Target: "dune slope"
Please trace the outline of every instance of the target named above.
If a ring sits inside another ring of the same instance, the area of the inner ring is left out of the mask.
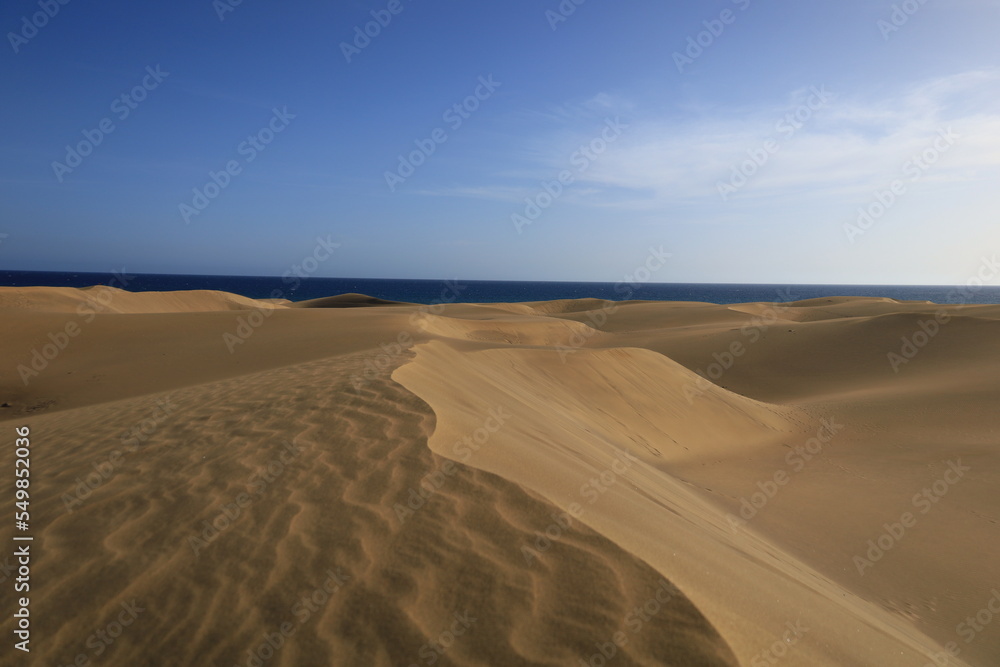
[[[0,424],[32,429],[33,651],[26,664],[90,664],[656,665],[989,665],[1000,652],[1000,622],[982,622],[1000,578],[1000,518],[996,404],[1000,397],[999,308],[844,298],[782,304],[613,303],[590,299],[518,304],[403,305],[351,294],[299,305],[211,292],[133,294],[116,289],[5,288],[0,290]],[[916,521],[888,545],[882,532],[908,510]],[[914,353],[894,366],[889,355],[931,329]],[[13,477],[3,476],[0,493],[13,495]],[[0,464],[11,471],[13,451],[3,449]]]

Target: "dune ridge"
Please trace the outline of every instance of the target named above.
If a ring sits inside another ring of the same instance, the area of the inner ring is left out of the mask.
[[[109,664],[249,664],[255,656],[264,664],[512,664],[897,665],[947,664],[987,666],[1000,651],[1000,621],[968,636],[961,624],[988,604],[1000,567],[985,555],[1000,548],[995,404],[1000,394],[995,346],[998,306],[951,305],[859,298],[730,305],[582,300],[517,304],[453,304],[431,308],[348,295],[301,305],[211,292],[146,293],[58,288],[0,288],[0,422],[32,427],[34,470],[36,664],[68,664],[80,655]],[[859,573],[856,558],[908,509],[917,523]],[[81,330],[26,383],[17,370],[70,322]],[[95,655],[101,640],[91,638],[134,601],[135,625]],[[888,356],[923,330],[927,340],[896,369]],[[770,485],[775,491],[747,518],[747,504]],[[912,499],[924,489],[927,508]]]

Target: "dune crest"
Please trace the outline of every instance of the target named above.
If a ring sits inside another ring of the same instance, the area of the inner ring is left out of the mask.
[[[37,588],[32,597],[39,661],[65,665],[88,653],[88,637],[125,609],[143,608],[136,626],[105,649],[104,664],[155,665],[167,654],[181,664],[250,664],[268,635],[288,621],[294,630],[266,664],[518,664],[839,665],[933,665],[990,665],[1000,650],[1000,624],[972,631],[967,619],[988,614],[1000,564],[984,555],[1000,551],[996,406],[1000,398],[1000,362],[995,353],[1000,307],[848,298],[786,304],[616,303],[593,299],[524,304],[390,304],[354,294],[298,305],[213,292],[133,293],[105,288],[0,288],[0,422],[31,427]],[[307,615],[297,606],[305,594],[324,601]],[[13,469],[13,450],[0,449],[0,465]],[[241,492],[251,499],[233,519]]]
[[[114,313],[118,314],[207,312],[256,308],[280,308],[285,302],[270,300],[258,300],[222,291],[198,290],[167,292],[132,292],[109,286],[100,285],[87,288],[32,287],[4,288],[0,291],[0,310],[8,310],[54,313]]]
[[[497,474],[536,492],[644,560],[680,586],[719,631],[743,663],[760,656],[760,637],[789,622],[800,620],[805,627],[824,627],[824,643],[804,642],[787,658],[788,664],[916,664],[941,648],[899,619],[841,587],[748,527],[735,530],[728,516],[704,497],[703,490],[669,472],[674,468],[706,465],[736,455],[753,456],[756,450],[804,441],[823,423],[802,410],[763,403],[726,391],[657,353],[637,348],[581,349],[568,354],[553,350],[508,347],[470,351],[443,340],[418,346],[414,360],[396,370],[392,377],[426,401],[436,412],[436,428],[428,443],[436,453]],[[481,445],[469,439],[497,409],[510,413],[508,425]],[[778,609],[766,602],[774,597],[786,601]],[[693,399],[685,393],[694,387],[699,391]]]

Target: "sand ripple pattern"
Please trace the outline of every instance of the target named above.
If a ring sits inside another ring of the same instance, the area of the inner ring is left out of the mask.
[[[35,630],[29,664],[64,665],[84,654],[92,665],[580,665],[621,632],[627,639],[609,665],[736,665],[725,642],[681,592],[635,631],[625,625],[631,611],[653,599],[664,580],[648,565],[577,522],[539,560],[528,566],[520,549],[553,522],[554,506],[506,479],[458,463],[425,505],[402,522],[393,508],[445,461],[426,447],[436,419],[429,406],[384,375],[355,392],[349,378],[363,368],[362,355],[321,360],[161,394],[32,417],[34,546],[32,608]],[[117,451],[112,472],[77,499],[75,488]],[[116,639],[117,620],[132,601],[141,610]],[[266,649],[267,636],[282,639],[278,649]],[[430,643],[439,639],[450,645],[441,655]],[[13,627],[8,616],[0,626],[8,638]],[[2,452],[0,465],[11,465],[11,451]],[[292,632],[279,638],[283,623]],[[451,641],[451,629],[464,631]]]

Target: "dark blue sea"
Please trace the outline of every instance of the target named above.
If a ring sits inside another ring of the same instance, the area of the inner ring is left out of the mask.
[[[796,285],[688,283],[636,283],[424,280],[327,278],[293,278],[242,276],[143,274],[115,274],[59,272],[0,271],[0,286],[33,286],[38,285],[76,287],[108,285],[133,291],[218,290],[240,294],[252,298],[283,298],[298,301],[352,292],[390,300],[425,304],[456,301],[473,303],[534,301],[591,297],[612,300],[632,299],[674,301],[695,301],[725,304],[748,302],[782,302],[830,296],[874,296],[942,303],[973,303],[1000,304],[1000,286]]]

